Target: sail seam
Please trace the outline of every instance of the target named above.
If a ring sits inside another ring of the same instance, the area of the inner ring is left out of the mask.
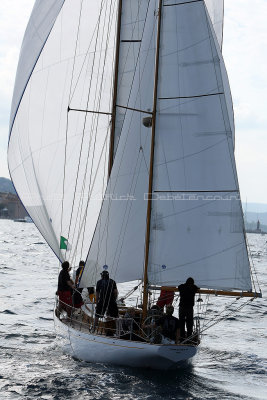
[[[100,114],[107,115],[112,115],[112,113],[108,112],[98,111],[92,110],[88,110],[80,109],[72,108],[68,107],[68,112],[71,111],[83,112],[88,113]]]

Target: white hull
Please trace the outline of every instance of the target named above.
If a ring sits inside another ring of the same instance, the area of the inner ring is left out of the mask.
[[[58,339],[61,345],[67,353],[76,358],[89,362],[96,362],[135,367],[158,369],[166,370],[167,369],[176,369],[188,362],[197,352],[197,347],[188,345],[159,345],[119,339],[114,337],[110,337],[82,332],[67,325],[55,318],[55,326]]]

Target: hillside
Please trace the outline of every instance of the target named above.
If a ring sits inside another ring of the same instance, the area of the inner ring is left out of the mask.
[[[16,193],[12,182],[10,181],[12,180],[2,177],[0,177],[0,193],[10,193],[14,194]]]

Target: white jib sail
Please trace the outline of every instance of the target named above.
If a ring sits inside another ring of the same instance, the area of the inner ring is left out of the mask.
[[[156,129],[152,216],[149,263],[149,283],[160,285],[177,285],[183,282],[190,276],[194,278],[197,285],[205,288],[251,290],[250,270],[243,228],[243,221],[233,149],[233,116],[231,99],[222,56],[207,10],[203,2],[176,1],[163,6],[160,53],[159,78]]]
[[[17,191],[32,219],[52,249],[61,260],[67,259],[76,264],[80,258],[85,258],[93,235],[106,186],[107,176],[107,166],[112,98],[112,91],[117,1],[94,1],[90,0],[76,1],[66,0],[61,10],[57,1],[46,2],[47,8],[43,9],[40,0],[36,4],[37,10],[44,10],[43,19],[37,12],[33,12],[29,26],[34,28],[38,34],[47,25],[41,41],[36,48],[31,34],[25,35],[14,94],[14,106],[18,101],[19,94],[23,93],[11,130],[9,146],[9,165],[11,176]],[[31,51],[33,45],[33,55],[31,65],[24,70],[23,61]],[[68,244],[67,249],[60,250],[60,236],[67,239]],[[49,17],[53,9],[53,18]]]

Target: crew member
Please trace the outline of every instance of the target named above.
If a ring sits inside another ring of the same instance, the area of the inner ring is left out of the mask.
[[[99,317],[103,317],[107,310],[107,316],[114,318],[118,318],[118,309],[116,301],[118,295],[117,286],[115,281],[109,278],[109,272],[105,270],[101,274],[101,279],[97,282],[96,289],[96,303],[95,326],[97,326]]]
[[[193,330],[193,309],[194,305],[195,295],[199,289],[194,283],[194,278],[189,277],[185,283],[178,286],[180,293],[179,314],[180,326],[180,330],[181,338],[191,337]],[[187,331],[187,335],[186,337],[185,330],[185,324]]]
[[[71,315],[72,299],[72,293],[73,289],[75,289],[74,283],[71,279],[69,273],[70,266],[68,261],[64,261],[62,264],[62,269],[60,272],[58,279],[58,287],[57,294],[59,298],[58,308],[57,306],[56,313],[56,314],[58,318],[63,309],[67,312],[68,317],[72,316]]]

